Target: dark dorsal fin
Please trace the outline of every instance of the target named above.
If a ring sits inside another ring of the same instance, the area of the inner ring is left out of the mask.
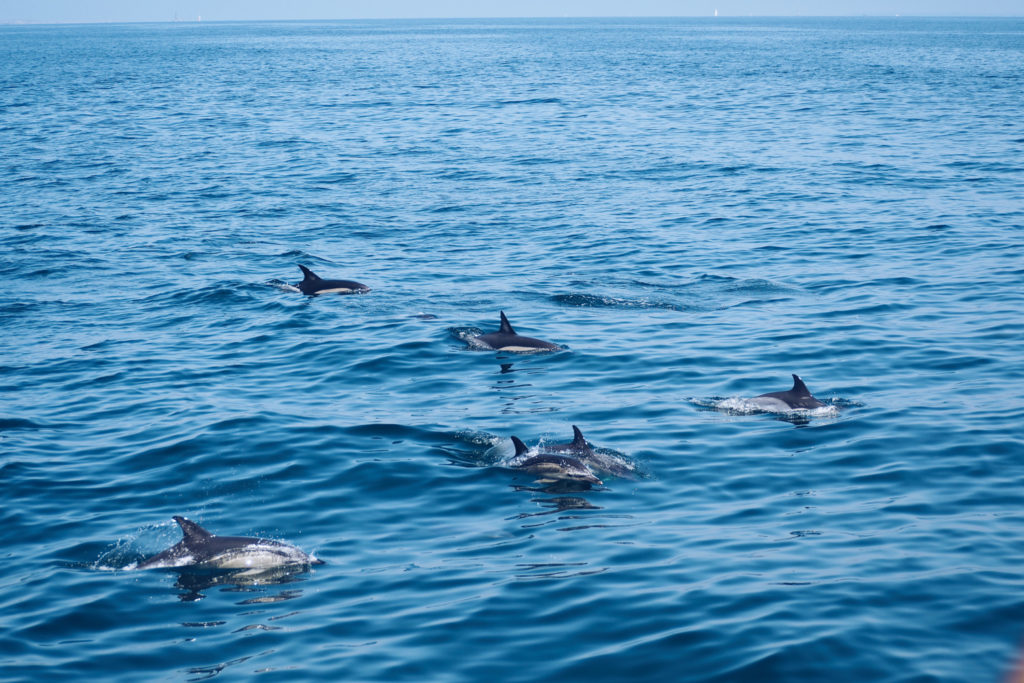
[[[574,437],[572,444],[573,448],[583,449],[587,448],[587,444],[585,439],[580,429],[575,425],[572,426],[573,429]]]
[[[173,518],[180,526],[184,537],[183,541],[186,547],[192,547],[193,544],[204,542],[213,536],[212,534],[196,523],[181,516],[174,516]]]
[[[512,440],[515,447],[515,455],[518,456],[527,453],[529,449],[519,438],[515,436],[511,436],[511,440]]]
[[[516,334],[503,311],[500,311],[500,320],[501,322],[499,331],[502,333],[512,334],[512,335]]]
[[[304,265],[298,264],[298,266],[304,274],[304,281],[314,281],[322,279],[314,273]]]
[[[810,392],[801,378],[795,374],[792,375],[794,381],[794,385],[791,391],[794,392],[798,392],[803,394],[810,395]]]

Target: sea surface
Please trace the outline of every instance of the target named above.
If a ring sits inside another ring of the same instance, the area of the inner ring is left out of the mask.
[[[142,681],[1001,681],[1016,666],[1024,630],[1024,19],[735,19],[711,18],[0,26],[0,679]],[[182,538],[170,516],[185,515],[217,534],[267,537],[297,545],[326,564],[254,576],[195,570],[134,570],[136,563]],[[591,488],[542,482],[508,465],[515,434],[530,446],[570,441],[575,424],[599,452],[629,468]],[[828,409],[810,414],[744,411],[742,398],[788,389],[796,372]],[[563,345],[556,353],[523,354],[475,349],[472,336],[497,329],[500,310],[520,333]],[[308,297],[294,291],[300,265],[371,286],[369,294]]]

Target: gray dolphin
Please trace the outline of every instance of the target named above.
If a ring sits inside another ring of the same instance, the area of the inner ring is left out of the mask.
[[[181,527],[183,535],[182,541],[138,564],[138,569],[196,566],[207,568],[232,569],[264,569],[292,565],[318,565],[324,562],[308,555],[294,546],[272,540],[248,537],[216,536],[196,523],[180,516],[173,516],[174,521]]]
[[[600,485],[603,483],[583,462],[573,457],[551,454],[540,454],[528,458],[512,468],[522,470],[538,476],[538,481],[545,483],[559,481],[569,481]],[[517,437],[511,437],[516,449],[516,456],[525,455],[530,449]]]
[[[755,406],[769,410],[811,409],[822,407],[826,405],[814,397],[800,377],[793,373],[794,386],[788,391],[773,392],[760,395],[750,400]]]
[[[371,291],[369,287],[358,282],[347,280],[332,280],[322,279],[305,266],[300,264],[298,266],[304,274],[304,279],[299,283],[295,285],[302,293],[310,296],[327,293],[337,293],[341,294],[354,293],[363,293]]]
[[[519,335],[513,329],[503,311],[500,311],[500,331],[479,335],[476,340],[495,350],[526,352],[546,350],[560,350],[561,346],[545,341]]]
[[[594,451],[588,444],[581,431],[576,425],[572,425],[574,438],[571,443],[563,444],[553,444],[544,446],[544,451],[570,453],[580,457],[582,459],[588,456],[593,456]]]
[[[603,452],[595,451],[587,442],[578,426],[572,425],[574,437],[572,443],[558,444],[544,444],[541,449],[544,453],[564,454],[578,460],[592,470],[604,474],[627,479],[635,479],[637,475],[633,468],[620,457]]]

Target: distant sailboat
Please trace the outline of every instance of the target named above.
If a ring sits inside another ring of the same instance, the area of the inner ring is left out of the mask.
[[[714,16],[717,17],[718,17],[718,12],[717,7],[714,11]]]

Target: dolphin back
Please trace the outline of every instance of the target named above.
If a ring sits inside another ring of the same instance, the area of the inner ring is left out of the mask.
[[[500,330],[478,336],[476,340],[485,344],[493,349],[498,350],[506,349],[516,351],[547,350],[560,350],[561,346],[542,340],[518,335],[512,327],[503,311],[500,311]]]
[[[323,279],[303,265],[298,264],[305,278],[295,286],[302,292],[307,295],[332,292],[343,293],[362,293],[370,291],[369,287],[356,281],[348,280]]]
[[[799,408],[804,409],[823,407],[825,404],[814,397],[801,378],[797,374],[792,375],[794,382],[793,386],[789,391],[771,392],[757,396],[755,399],[767,399],[780,401],[791,409]]]

